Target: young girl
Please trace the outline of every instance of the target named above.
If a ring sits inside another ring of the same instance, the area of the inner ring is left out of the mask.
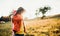
[[[14,36],[24,36],[25,28],[23,20],[22,13],[26,12],[25,11],[22,7],[19,7],[15,14],[12,18],[12,22],[14,27],[13,28]]]

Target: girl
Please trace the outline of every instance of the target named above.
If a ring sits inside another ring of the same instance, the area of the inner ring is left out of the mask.
[[[23,20],[22,13],[26,12],[25,11],[22,7],[19,7],[12,19],[12,22],[14,27],[13,28],[14,36],[24,36],[25,28]]]

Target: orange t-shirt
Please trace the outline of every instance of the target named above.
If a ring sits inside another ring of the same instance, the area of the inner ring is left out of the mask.
[[[23,19],[22,16],[18,14],[16,15],[14,15],[12,19],[12,22],[14,26],[13,30],[17,31],[18,33],[21,29],[20,28],[22,27],[23,21],[22,23]]]

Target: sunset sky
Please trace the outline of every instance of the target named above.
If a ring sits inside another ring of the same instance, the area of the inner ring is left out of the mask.
[[[24,17],[28,17],[29,19],[34,18],[37,16],[35,15],[36,9],[37,9],[41,7],[48,6],[52,7],[50,8],[52,9],[45,14],[47,16],[58,14],[60,14],[60,0],[0,0],[0,17],[3,16],[8,16],[9,15],[11,11],[15,9],[15,11],[18,7],[22,7],[26,10],[24,14]],[[41,16],[42,16],[42,14],[38,15]]]

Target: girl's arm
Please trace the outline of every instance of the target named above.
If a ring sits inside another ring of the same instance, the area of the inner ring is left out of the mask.
[[[24,31],[26,34],[26,28],[24,24],[24,21],[23,23]]]

